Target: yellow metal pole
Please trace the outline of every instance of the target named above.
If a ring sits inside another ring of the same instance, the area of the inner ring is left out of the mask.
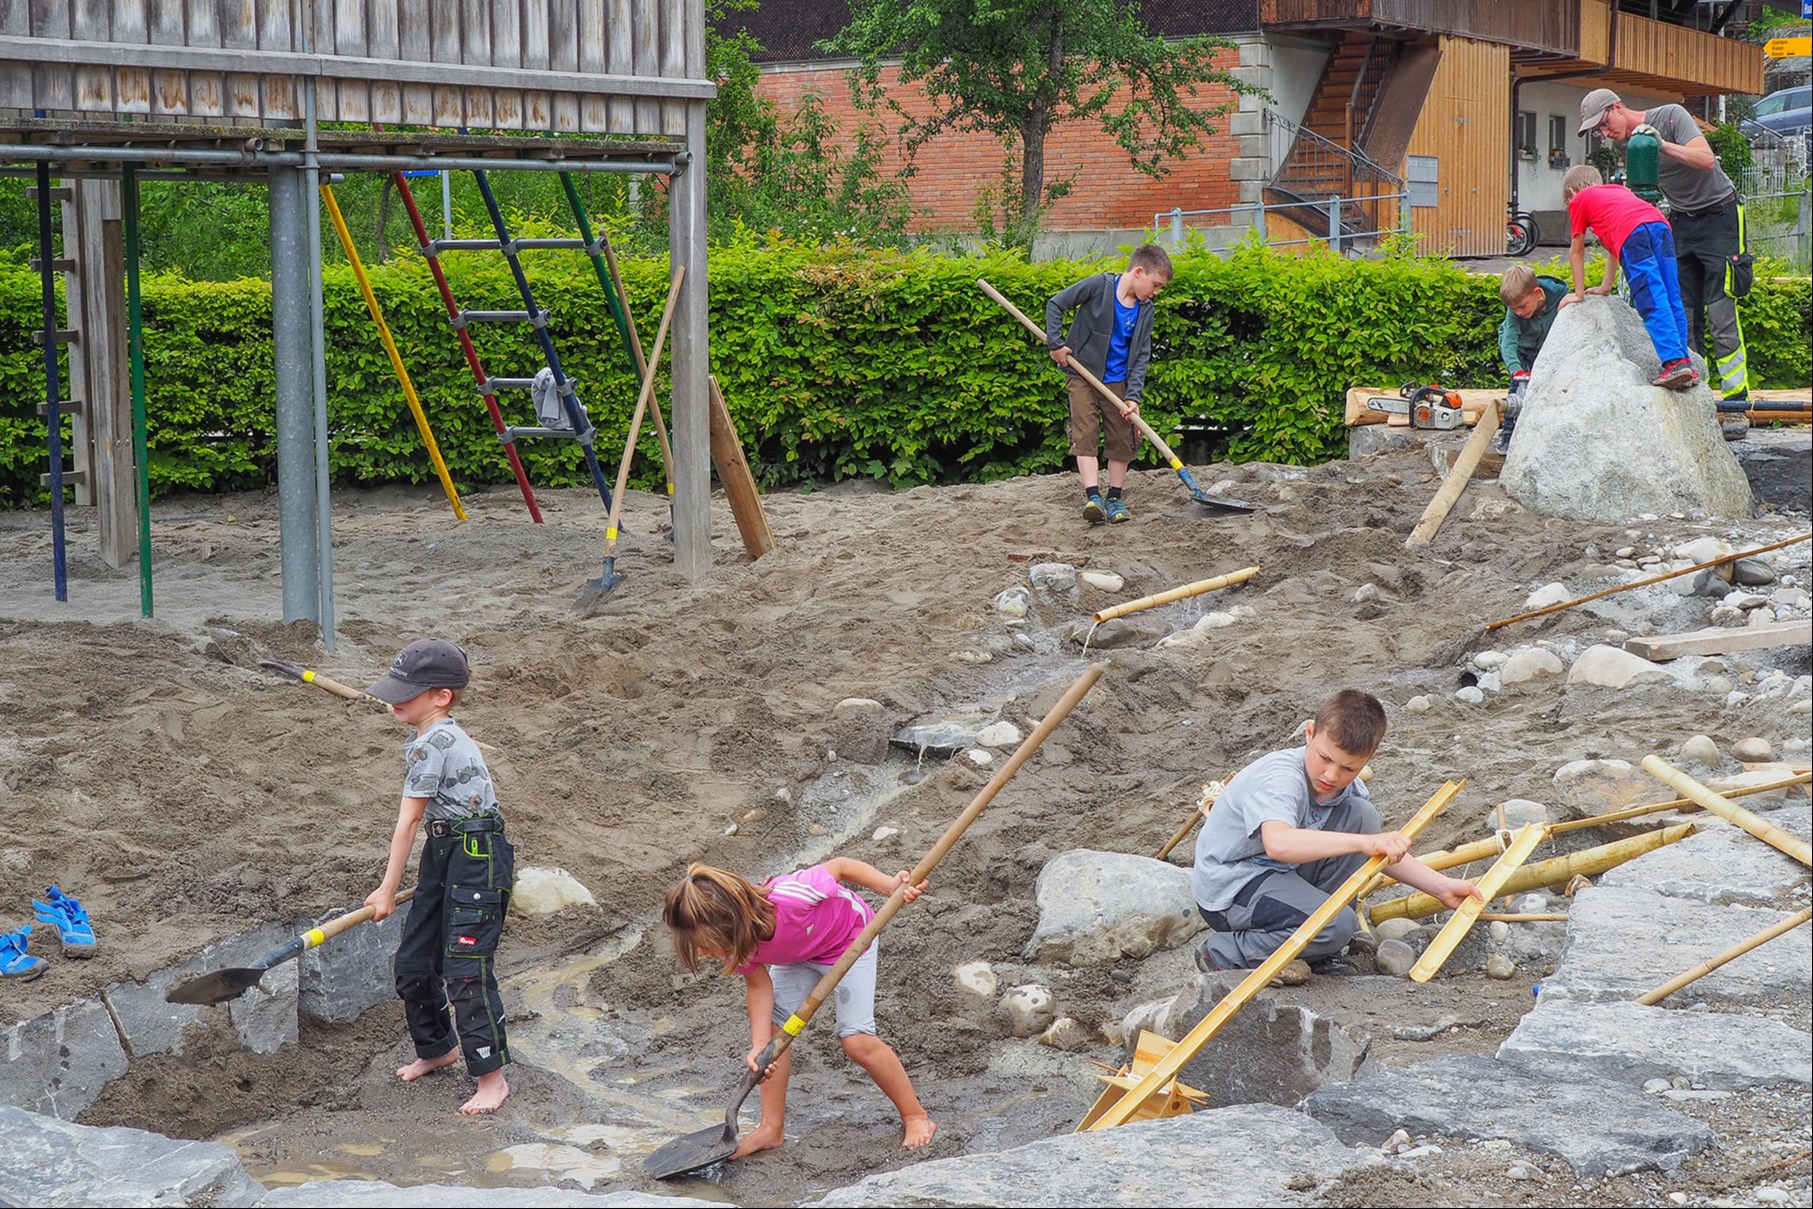
[[[403,361],[376,299],[330,185],[323,180],[320,191],[369,311],[400,384],[428,453],[456,517],[463,522],[468,519]]]
[[[1528,823],[1521,828],[1507,850],[1476,885],[1484,900],[1469,898],[1462,902],[1410,971],[1410,978],[1419,983],[1428,981],[1440,968],[1478,919],[1487,902],[1496,897],[1511,874],[1524,863],[1547,834],[1547,828],[1537,823]]]
[[[1387,863],[1383,856],[1370,857],[1267,960],[1253,970],[1148,1072],[1137,1084],[1089,1125],[1089,1132],[1118,1126],[1132,1118],[1146,1101],[1160,1092],[1222,1027],[1320,932],[1356,895],[1361,885]],[[1465,783],[1448,782],[1436,793],[1401,830],[1403,834],[1413,839],[1448,803]]]

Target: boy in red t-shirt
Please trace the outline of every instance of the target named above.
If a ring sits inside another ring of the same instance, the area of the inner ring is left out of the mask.
[[[1577,164],[1564,175],[1563,189],[1571,224],[1570,264],[1574,291],[1561,300],[1561,307],[1580,301],[1585,294],[1608,295],[1613,292],[1620,265],[1629,280],[1632,301],[1646,327],[1662,365],[1652,384],[1674,390],[1685,390],[1700,381],[1687,355],[1687,323],[1680,293],[1672,231],[1661,212],[1623,186],[1605,184],[1597,167]],[[1607,250],[1607,265],[1601,285],[1584,290],[1585,233],[1590,227]]]

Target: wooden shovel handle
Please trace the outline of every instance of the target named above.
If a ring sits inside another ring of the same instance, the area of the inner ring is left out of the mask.
[[[311,949],[357,925],[371,920],[376,908],[368,904],[355,911],[333,918],[303,933],[304,951]],[[411,900],[415,894],[415,888],[411,887],[397,894],[394,901],[399,906]]]

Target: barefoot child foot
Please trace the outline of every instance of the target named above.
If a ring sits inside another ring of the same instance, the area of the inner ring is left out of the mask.
[[[462,1115],[482,1115],[494,1113],[509,1095],[509,1088],[502,1070],[494,1070],[479,1077],[477,1092],[459,1110]]]
[[[449,1066],[459,1059],[460,1051],[455,1048],[440,1056],[429,1059],[418,1058],[407,1065],[398,1068],[396,1074],[403,1082],[412,1082],[433,1071]]]
[[[759,1125],[756,1129],[740,1138],[736,1150],[731,1157],[733,1161],[763,1150],[780,1148],[784,1143],[784,1136],[780,1130],[769,1128],[765,1125]]]
[[[902,1145],[908,1149],[917,1149],[928,1145],[933,1139],[937,1129],[936,1123],[926,1114],[922,1113],[904,1118],[905,1132]]]

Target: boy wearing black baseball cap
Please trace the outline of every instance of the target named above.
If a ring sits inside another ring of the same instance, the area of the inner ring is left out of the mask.
[[[398,719],[416,730],[405,744],[406,774],[385,873],[379,887],[365,900],[379,920],[391,914],[419,824],[427,825],[414,892],[393,966],[417,1058],[396,1072],[409,1083],[464,1056],[468,1071],[478,1078],[477,1092],[459,1110],[467,1115],[494,1113],[510,1092],[502,1069],[508,1062],[503,1010],[493,964],[513,883],[514,859],[488,769],[478,746],[451,716],[471,676],[465,650],[444,639],[424,638],[405,645],[385,676],[364,691],[389,704]]]

